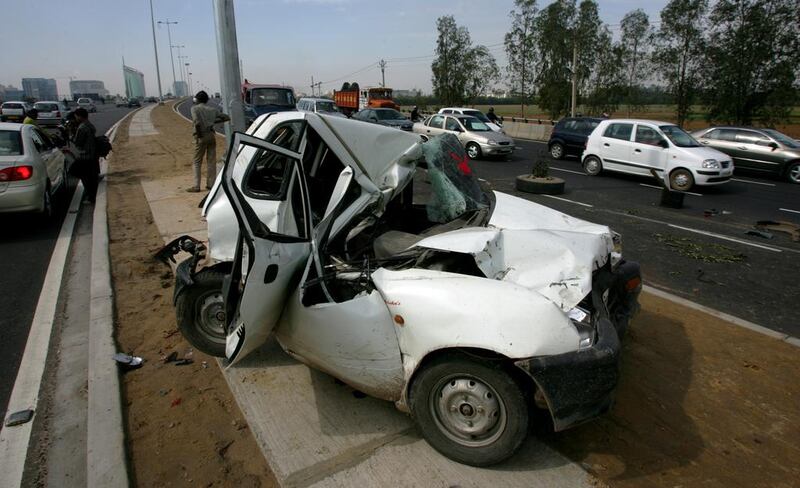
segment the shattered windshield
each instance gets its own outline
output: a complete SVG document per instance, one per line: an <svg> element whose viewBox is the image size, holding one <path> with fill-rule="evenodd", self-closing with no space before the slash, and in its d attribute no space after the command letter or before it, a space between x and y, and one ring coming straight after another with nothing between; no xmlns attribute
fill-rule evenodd
<svg viewBox="0 0 800 488"><path fill-rule="evenodd" d="M427 164L432 193L432 197L426 206L427 217L431 222L447 223L467 213L489 208L490 204L489 199L481 187L469 163L469 159L457 137L452 134L444 134L427 142L423 145L423 153Z"/></svg>

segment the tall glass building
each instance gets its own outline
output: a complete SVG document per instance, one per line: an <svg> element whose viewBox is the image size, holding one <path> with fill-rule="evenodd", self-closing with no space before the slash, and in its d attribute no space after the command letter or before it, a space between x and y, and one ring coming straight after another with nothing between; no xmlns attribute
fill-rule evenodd
<svg viewBox="0 0 800 488"><path fill-rule="evenodd" d="M58 100L57 86L55 79L35 78L22 78L22 87L26 97L39 101L53 101Z"/></svg>
<svg viewBox="0 0 800 488"><path fill-rule="evenodd" d="M143 98L145 95L145 89L143 73L133 68L123 64L123 72L126 95L129 98Z"/></svg>

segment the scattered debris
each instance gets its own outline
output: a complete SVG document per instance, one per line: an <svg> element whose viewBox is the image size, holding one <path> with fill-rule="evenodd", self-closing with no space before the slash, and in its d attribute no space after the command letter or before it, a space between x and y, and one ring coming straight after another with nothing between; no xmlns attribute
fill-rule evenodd
<svg viewBox="0 0 800 488"><path fill-rule="evenodd" d="M171 407L174 407L180 405L182 401L182 398L180 397L176 397L178 398L173 399L171 403Z"/></svg>
<svg viewBox="0 0 800 488"><path fill-rule="evenodd" d="M201 365L203 369L207 369L208 368L208 364L207 361L202 361Z"/></svg>
<svg viewBox="0 0 800 488"><path fill-rule="evenodd" d="M696 279L701 282L711 284L721 285L724 286L724 284L716 281L712 279L705 277L705 271L702 269L698 269L696 275Z"/></svg>
<svg viewBox="0 0 800 488"><path fill-rule="evenodd" d="M18 411L9 415L5 423L5 426L10 427L24 424L28 422L32 419L35 410L29 409Z"/></svg>
<svg viewBox="0 0 800 488"><path fill-rule="evenodd" d="M167 389L162 389L160 390L159 391L159 395L163 397L164 396L165 396L171 391Z"/></svg>
<svg viewBox="0 0 800 488"><path fill-rule="evenodd" d="M164 339L171 337L179 332L179 331L177 328L170 331L164 331L163 334L163 338L166 338Z"/></svg>
<svg viewBox="0 0 800 488"><path fill-rule="evenodd" d="M174 362L175 366L180 366L193 364L194 363L193 359L189 358L184 358Z"/></svg>
<svg viewBox="0 0 800 488"><path fill-rule="evenodd" d="M116 361L118 365L123 371L127 371L140 368L144 364L144 359L140 357L133 356L123 353L118 353L111 357Z"/></svg>
<svg viewBox="0 0 800 488"><path fill-rule="evenodd" d="M720 211L716 209L708 209L704 210L704 217L708 218L709 217L717 215L721 214L720 213Z"/></svg>
<svg viewBox="0 0 800 488"><path fill-rule="evenodd" d="M660 243L662 243L674 251L686 257L709 263L732 263L745 261L747 256L729 247L715 243L705 244L696 242L690 238L684 237L680 237L667 233L655 233L651 235Z"/></svg>
<svg viewBox="0 0 800 488"><path fill-rule="evenodd" d="M164 364L176 361L178 357L178 355L177 351L174 351L168 355L164 356L162 356L162 360Z"/></svg>
<svg viewBox="0 0 800 488"><path fill-rule="evenodd" d="M750 236L754 236L766 239L771 239L775 236L772 233L764 231L758 230L749 230L745 232L745 234Z"/></svg>
<svg viewBox="0 0 800 488"><path fill-rule="evenodd" d="M766 220L762 221L757 221L755 227L757 230L766 231L781 232L788 233L794 242L800 242L800 225L786 221L771 221Z"/></svg>

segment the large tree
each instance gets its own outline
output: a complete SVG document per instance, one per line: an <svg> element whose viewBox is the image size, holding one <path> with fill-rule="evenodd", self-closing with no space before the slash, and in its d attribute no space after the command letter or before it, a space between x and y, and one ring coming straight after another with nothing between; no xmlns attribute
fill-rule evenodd
<svg viewBox="0 0 800 488"><path fill-rule="evenodd" d="M537 52L536 47L536 33L535 26L537 11L536 0L515 0L515 9L509 13L512 22L510 31L506 33L504 43L508 61L507 72L510 85L514 91L519 91L522 117L525 117L525 107L534 93L535 81L535 68Z"/></svg>
<svg viewBox="0 0 800 488"><path fill-rule="evenodd" d="M444 16L437 19L438 36L437 40L436 55L432 63L432 81L434 93L443 104L450 105L460 104L483 93L498 76L497 66L495 61L486 47L481 45L473 46L469 32L466 27L457 25L453 16Z"/></svg>
<svg viewBox="0 0 800 488"><path fill-rule="evenodd" d="M709 110L708 117L734 124L751 124L756 117L768 123L785 119L790 113L796 97L796 92L793 86L796 80L796 68L800 60L800 25L797 0L718 0L709 15L710 37L706 54L707 55L704 98Z"/></svg>
<svg viewBox="0 0 800 488"><path fill-rule="evenodd" d="M624 67L627 80L627 95L628 111L629 115L632 107L637 107L641 105L640 88L642 84L642 80L646 78L647 68L646 64L648 47L647 40L650 34L649 18L643 10L635 9L624 16L621 22L621 39L620 46L624 52L621 67Z"/></svg>
<svg viewBox="0 0 800 488"><path fill-rule="evenodd" d="M653 37L655 45L651 58L653 64L664 79L674 99L676 106L676 116L678 125L682 126L686 120L698 89L705 44L703 33L708 0L671 0L661 12L661 25Z"/></svg>
<svg viewBox="0 0 800 488"><path fill-rule="evenodd" d="M610 32L607 27L602 27L596 43L596 63L588 83L588 93L585 103L592 114L610 113L616 111L619 104L626 93L627 83L626 73L620 68L624 66L624 61L626 50L622 42L614 43Z"/></svg>

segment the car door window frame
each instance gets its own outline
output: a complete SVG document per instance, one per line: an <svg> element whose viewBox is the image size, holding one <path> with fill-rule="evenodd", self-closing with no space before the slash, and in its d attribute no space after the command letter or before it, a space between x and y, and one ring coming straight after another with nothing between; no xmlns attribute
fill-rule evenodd
<svg viewBox="0 0 800 488"><path fill-rule="evenodd" d="M653 147L659 146L660 141L664 139L660 132L651 126L644 124L637 124L634 133L634 141L635 143ZM655 138L652 143L639 140L640 134L639 135L640 129L643 129L651 131L654 134Z"/></svg>
<svg viewBox="0 0 800 488"><path fill-rule="evenodd" d="M445 116L444 115L440 115L436 114L438 115L433 115L429 121L428 126L434 128L439 129L443 129ZM438 121L439 123L438 127L437 126L433 124Z"/></svg>
<svg viewBox="0 0 800 488"><path fill-rule="evenodd" d="M456 118L449 116L445 118L444 130L456 132L462 132L463 130L460 125ZM452 128L448 127L451 123L456 128Z"/></svg>
<svg viewBox="0 0 800 488"><path fill-rule="evenodd" d="M603 137L614 139L622 141L630 142L634 132L634 123L623 123L610 123L606 128L603 133ZM612 129L617 126L623 127L625 126L629 127L629 132L626 138L617 137L617 135L611 133Z"/></svg>

